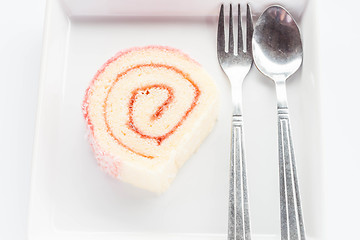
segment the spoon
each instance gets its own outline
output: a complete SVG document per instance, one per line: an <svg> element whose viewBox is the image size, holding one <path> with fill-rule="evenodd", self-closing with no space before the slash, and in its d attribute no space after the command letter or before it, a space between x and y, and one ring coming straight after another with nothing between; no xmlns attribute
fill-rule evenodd
<svg viewBox="0 0 360 240"><path fill-rule="evenodd" d="M281 240L305 240L305 234L301 208L300 197L295 162L295 158L292 139L290 132L290 123L285 83L287 78L297 71L302 62L303 52L301 38L299 29L295 21L289 13L283 7L275 5L268 8L262 13L255 26L253 36L253 41L252 45L254 62L259 70L274 81L276 88L277 101L278 123L279 164L280 190Z"/></svg>

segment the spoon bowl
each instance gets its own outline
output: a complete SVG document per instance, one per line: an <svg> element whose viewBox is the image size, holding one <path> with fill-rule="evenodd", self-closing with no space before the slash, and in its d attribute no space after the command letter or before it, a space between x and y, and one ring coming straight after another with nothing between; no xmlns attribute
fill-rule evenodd
<svg viewBox="0 0 360 240"><path fill-rule="evenodd" d="M274 80L279 78L286 79L294 73L295 73L300 66L302 62L303 51L299 28L290 14L285 9L280 6L272 6L265 10L258 20L255 27L253 37L253 44L252 42L254 61L258 69L264 74Z"/></svg>

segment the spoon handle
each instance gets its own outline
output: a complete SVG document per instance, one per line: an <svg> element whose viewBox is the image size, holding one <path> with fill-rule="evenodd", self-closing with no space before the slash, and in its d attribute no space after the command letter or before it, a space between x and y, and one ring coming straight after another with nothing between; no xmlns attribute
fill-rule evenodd
<svg viewBox="0 0 360 240"><path fill-rule="evenodd" d="M278 133L279 155L279 165L280 187L280 198L281 220L281 240L305 240L305 234L300 200L300 196L297 175L293 145L290 129L290 121L288 108L283 106L278 106Z"/></svg>
<svg viewBox="0 0 360 240"><path fill-rule="evenodd" d="M241 115L233 115L232 122L232 137L231 148L230 171L229 201L228 232L228 240L251 240L250 231L250 222L249 215L248 196L246 176L246 170L244 154L243 133L243 119Z"/></svg>

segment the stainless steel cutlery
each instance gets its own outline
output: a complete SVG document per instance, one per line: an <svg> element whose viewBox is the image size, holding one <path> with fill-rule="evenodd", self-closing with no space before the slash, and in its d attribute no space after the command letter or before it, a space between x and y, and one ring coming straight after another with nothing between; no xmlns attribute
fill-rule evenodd
<svg viewBox="0 0 360 240"><path fill-rule="evenodd" d="M239 239L251 240L250 231L250 225L248 199L247 182L244 148L242 105L242 84L251 67L253 62L252 51L252 42L253 26L251 12L249 5L247 5L246 24L247 24L246 33L246 43L244 44L242 38L241 13L240 4L237 5L237 16L238 24L237 45L235 46L234 41L232 11L232 5L230 4L228 34L228 45L226 51L225 36L224 6L222 5L220 11L218 27L217 46L217 54L220 65L230 82L232 94L233 111L232 120L232 138L231 151L230 170L229 205L228 228L228 240Z"/></svg>
<svg viewBox="0 0 360 240"><path fill-rule="evenodd" d="M252 65L253 60L260 72L273 80L276 85L278 121L278 138L279 160L281 240L305 240L305 234L295 160L293 143L291 135L289 113L286 92L285 80L298 70L301 65L303 54L301 38L299 28L290 14L282 7L277 5L271 6L264 11L253 28L250 6L247 4L246 25L246 46L242 40L242 34L240 5L238 5L238 29L237 44L235 48L233 30L232 5L230 5L228 46L226 51L225 43L224 22L224 6L222 5L220 11L218 26L217 45L217 52L220 65L230 81L232 93L233 107L231 156L230 163L230 180L228 234L228 240L239 239L250 240L250 224L244 146L243 114L241 105L242 83Z"/></svg>

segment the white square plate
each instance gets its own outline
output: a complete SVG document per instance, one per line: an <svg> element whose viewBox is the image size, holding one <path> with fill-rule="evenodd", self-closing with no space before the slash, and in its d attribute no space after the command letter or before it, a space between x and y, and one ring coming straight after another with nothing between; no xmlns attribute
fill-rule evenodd
<svg viewBox="0 0 360 240"><path fill-rule="evenodd" d="M216 43L217 15L220 3L215 0L207 1L138 1L136 5L133 1L97 0L87 1L49 0L46 15L44 49L33 165L29 225L29 240L78 239L226 239L231 105L229 85L217 62ZM211 134L181 170L170 189L162 195L156 195L117 181L104 173L97 165L87 140L81 106L86 88L98 68L118 51L129 47L145 45L165 45L180 49L202 64L214 78L221 94L221 108L217 124ZM315 25L315 7L305 8L306 4L291 5L283 2L299 21L303 35L304 51L304 62L302 68L288 82L288 93L306 229L309 239L323 239L323 228L324 212L322 208L323 190L320 125L319 98L320 88L318 79ZM253 239L280 239L276 111L275 90L271 81L262 76L254 66L244 84L244 103L245 138ZM255 17L267 6L254 2L253 7Z"/></svg>

